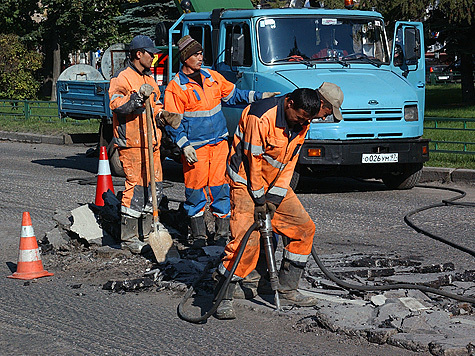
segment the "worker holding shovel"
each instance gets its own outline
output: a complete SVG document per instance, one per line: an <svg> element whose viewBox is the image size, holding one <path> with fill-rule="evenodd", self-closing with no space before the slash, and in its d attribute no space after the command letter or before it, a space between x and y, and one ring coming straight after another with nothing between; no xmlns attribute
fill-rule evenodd
<svg viewBox="0 0 475 356"><path fill-rule="evenodd" d="M159 100L160 92L157 84L151 75L151 68L155 53L159 52L150 38L143 35L133 37L129 47L129 59L127 67L111 79L109 92L110 100L110 107L113 113L114 143L118 148L119 158L123 166L126 179L121 204L121 246L136 254L144 253L150 248L144 249L148 241L144 237L150 232L153 220L152 207L161 201L162 193L162 172L159 148L162 134L158 127L168 125L178 127L181 119L180 115L165 111L162 104ZM151 130L147 128L147 117L146 102L151 104L148 108L150 125ZM150 176L154 176L155 185L152 187ZM151 144L148 145L147 136L151 137ZM152 206L153 194L157 199ZM150 174L152 166L154 173ZM149 154L152 149L153 154ZM151 193L156 190L155 194Z"/></svg>

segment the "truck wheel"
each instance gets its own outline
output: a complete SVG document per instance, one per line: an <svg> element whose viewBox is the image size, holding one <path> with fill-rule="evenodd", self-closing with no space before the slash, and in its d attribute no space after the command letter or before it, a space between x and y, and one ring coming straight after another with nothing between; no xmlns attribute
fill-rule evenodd
<svg viewBox="0 0 475 356"><path fill-rule="evenodd" d="M292 190L296 191L300 178L300 170L298 165L297 165L293 173L293 175L291 179L290 184L289 184L292 189Z"/></svg>
<svg viewBox="0 0 475 356"><path fill-rule="evenodd" d="M402 190L411 189L418 183L421 177L422 173L422 164L417 164L413 165L410 165L402 169L402 171L389 174L382 179L384 184L390 189Z"/></svg>
<svg viewBox="0 0 475 356"><path fill-rule="evenodd" d="M107 147L110 169L111 169L111 173L113 176L124 177L125 177L125 174L120 160L119 157L118 149L114 146L112 142L107 146Z"/></svg>
<svg viewBox="0 0 475 356"><path fill-rule="evenodd" d="M122 165L119 159L119 156L117 148L115 148L112 141L113 137L113 125L103 120L101 122L99 134L99 146L106 146L107 152L111 173L112 175L120 177L125 177Z"/></svg>

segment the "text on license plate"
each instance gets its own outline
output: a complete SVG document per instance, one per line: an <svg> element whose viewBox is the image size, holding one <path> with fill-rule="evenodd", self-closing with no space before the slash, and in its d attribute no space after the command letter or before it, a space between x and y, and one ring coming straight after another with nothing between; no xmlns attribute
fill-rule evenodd
<svg viewBox="0 0 475 356"><path fill-rule="evenodd" d="M377 154L362 154L362 163L383 163L398 162L398 153L381 153Z"/></svg>

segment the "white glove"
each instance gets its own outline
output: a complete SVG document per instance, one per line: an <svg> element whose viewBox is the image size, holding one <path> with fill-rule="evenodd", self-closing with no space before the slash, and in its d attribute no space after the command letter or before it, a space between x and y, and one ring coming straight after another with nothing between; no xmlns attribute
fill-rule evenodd
<svg viewBox="0 0 475 356"><path fill-rule="evenodd" d="M190 145L187 146L183 148L183 153L185 157L185 158L189 164L194 164L192 163L198 162L198 160L195 149Z"/></svg>
<svg viewBox="0 0 475 356"><path fill-rule="evenodd" d="M281 92L263 92L262 95L262 99L270 98L275 96L281 94Z"/></svg>
<svg viewBox="0 0 475 356"><path fill-rule="evenodd" d="M177 129L180 125L182 116L180 114L171 112L164 110L162 110L159 114L159 118L164 127L167 124L171 126L172 128Z"/></svg>
<svg viewBox="0 0 475 356"><path fill-rule="evenodd" d="M149 97L152 93L154 89L152 85L148 84L142 84L139 90L138 94L141 99L144 100Z"/></svg>

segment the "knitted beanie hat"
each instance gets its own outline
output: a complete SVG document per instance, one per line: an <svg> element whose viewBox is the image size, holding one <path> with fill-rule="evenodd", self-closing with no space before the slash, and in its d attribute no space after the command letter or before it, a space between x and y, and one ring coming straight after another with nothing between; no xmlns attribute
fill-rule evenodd
<svg viewBox="0 0 475 356"><path fill-rule="evenodd" d="M180 59L183 63L184 62L190 57L194 54L200 51L204 51L200 43L192 38L190 35L187 35L183 37L177 43L180 54Z"/></svg>

